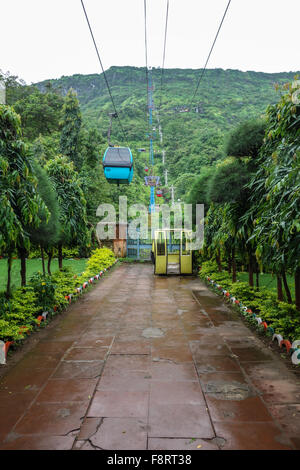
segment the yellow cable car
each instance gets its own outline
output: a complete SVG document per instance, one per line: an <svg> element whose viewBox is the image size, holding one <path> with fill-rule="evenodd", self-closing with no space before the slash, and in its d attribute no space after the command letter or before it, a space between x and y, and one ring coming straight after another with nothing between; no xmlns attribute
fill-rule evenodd
<svg viewBox="0 0 300 470"><path fill-rule="evenodd" d="M192 251L190 247L191 243L191 238L192 232L188 230L178 229L162 229L160 230L155 230L152 245L152 258L154 265L154 274L162 274L166 275L171 274L192 274Z"/></svg>

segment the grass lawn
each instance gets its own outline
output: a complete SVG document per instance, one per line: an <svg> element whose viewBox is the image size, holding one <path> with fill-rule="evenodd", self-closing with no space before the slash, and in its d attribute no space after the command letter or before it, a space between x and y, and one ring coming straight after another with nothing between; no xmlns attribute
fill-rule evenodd
<svg viewBox="0 0 300 470"><path fill-rule="evenodd" d="M259 274L259 282L260 290L263 290L263 288L271 289L272 291L272 288L276 294L277 292L277 283L276 276L272 276L272 274L263 273L265 274ZM287 275L287 280L291 293L293 300L295 299L295 291L294 280L292 276ZM238 275L238 279L243 282L248 282L248 273L246 272L239 272ZM256 275L254 275L254 286L256 282ZM285 292L283 284L282 286L284 295L285 295Z"/></svg>
<svg viewBox="0 0 300 470"><path fill-rule="evenodd" d="M87 259L81 259L77 260L71 259L64 259L63 262L63 266L69 266L73 268L74 274L79 274L85 270L86 263ZM11 283L12 289L19 287L21 283L20 276L20 260L13 260L12 269ZM27 261L27 280L29 280L32 274L39 271L42 272L42 264L40 259L31 259ZM6 288L7 276L7 259L0 259L0 292L4 292ZM51 265L51 269L52 273L58 270L58 259L53 259ZM47 263L46 265L46 272L47 270Z"/></svg>

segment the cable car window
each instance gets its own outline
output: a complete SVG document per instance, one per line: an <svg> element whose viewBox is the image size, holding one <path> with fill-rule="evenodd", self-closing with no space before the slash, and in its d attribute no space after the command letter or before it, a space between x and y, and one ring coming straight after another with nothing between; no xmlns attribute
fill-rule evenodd
<svg viewBox="0 0 300 470"><path fill-rule="evenodd" d="M105 162L106 164L111 163L119 164L120 163L131 163L131 156L130 152L128 148L122 148L112 147L107 150L105 157Z"/></svg>
<svg viewBox="0 0 300 470"><path fill-rule="evenodd" d="M180 232L172 231L170 231L168 235L168 253L179 254L180 244Z"/></svg>
<svg viewBox="0 0 300 470"><path fill-rule="evenodd" d="M185 232L182 232L182 255L190 255L190 252L189 241L187 240Z"/></svg>
<svg viewBox="0 0 300 470"><path fill-rule="evenodd" d="M164 233L160 232L157 241L157 255L160 256L165 256L165 238Z"/></svg>

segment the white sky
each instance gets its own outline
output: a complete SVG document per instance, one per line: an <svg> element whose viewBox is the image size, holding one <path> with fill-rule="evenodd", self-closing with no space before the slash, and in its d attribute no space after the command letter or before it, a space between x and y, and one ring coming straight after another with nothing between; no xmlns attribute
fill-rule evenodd
<svg viewBox="0 0 300 470"><path fill-rule="evenodd" d="M28 83L50 78L58 78L63 75L100 73L100 68L82 9L80 0L0 0L0 69L17 75ZM270 72L295 71L300 69L299 34L300 0L232 0L217 42L207 68L225 68ZM122 65L145 66L144 31L144 0L85 0L85 4L95 36L104 68L108 69L111 65ZM228 0L169 0L169 18L165 68L202 68L204 64ZM162 65L165 16L167 0L147 0L148 32L148 64L156 67Z"/></svg>

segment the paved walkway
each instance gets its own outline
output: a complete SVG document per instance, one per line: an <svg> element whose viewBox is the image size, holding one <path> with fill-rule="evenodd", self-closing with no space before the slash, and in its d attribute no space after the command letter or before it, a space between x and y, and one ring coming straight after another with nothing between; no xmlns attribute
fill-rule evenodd
<svg viewBox="0 0 300 470"><path fill-rule="evenodd" d="M300 382L252 333L232 311L197 279L189 277L154 277L152 266L135 264L117 267L89 293L68 309L57 326L13 367L0 383L0 449L134 449L169 450L212 449L300 449Z"/></svg>

